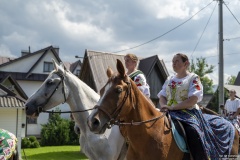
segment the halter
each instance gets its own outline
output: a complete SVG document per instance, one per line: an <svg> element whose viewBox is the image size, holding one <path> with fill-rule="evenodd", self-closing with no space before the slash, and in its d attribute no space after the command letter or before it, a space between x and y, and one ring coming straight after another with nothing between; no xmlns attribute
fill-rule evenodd
<svg viewBox="0 0 240 160"><path fill-rule="evenodd" d="M99 108L101 107L97 105L93 108L97 108L103 112L110 120L106 123L109 129L114 125L119 125L117 126L124 125L140 125L146 123L152 122L153 121L157 121L159 119L163 118L166 114L166 112L163 113L163 115L153 118L149 120L141 121L137 122L131 121L133 122L121 122L115 118L113 117L117 117L121 111L127 99L131 92L130 93L131 87L131 83L128 81L124 81L127 85L128 86L122 101L117 107L113 113L111 114L108 113L105 109L101 108Z"/></svg>
<svg viewBox="0 0 240 160"><path fill-rule="evenodd" d="M64 78L63 74L58 73L60 72L55 72L55 74L59 76L61 79L57 85L56 87L51 94L47 99L46 102L41 106L45 106L49 101L54 94L58 89L59 86L62 82L62 92L64 96L64 102L62 102L63 105L66 101L66 95L65 91ZM43 108L44 107L38 107L38 113L42 112L47 112L49 111L44 111Z"/></svg>

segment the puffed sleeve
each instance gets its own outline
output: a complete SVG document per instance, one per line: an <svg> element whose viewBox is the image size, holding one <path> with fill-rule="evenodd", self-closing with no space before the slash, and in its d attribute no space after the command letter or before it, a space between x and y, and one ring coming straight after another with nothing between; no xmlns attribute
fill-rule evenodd
<svg viewBox="0 0 240 160"><path fill-rule="evenodd" d="M144 75L142 74L138 74L134 79L134 81L137 86L142 92L142 93L148 97L150 97L150 88L146 81L146 79Z"/></svg>
<svg viewBox="0 0 240 160"><path fill-rule="evenodd" d="M188 97L194 96L198 97L198 101L196 102L200 102L202 100L203 96L203 87L200 80L199 76L195 75L193 75L193 77L190 83L188 95Z"/></svg>
<svg viewBox="0 0 240 160"><path fill-rule="evenodd" d="M163 86L162 85L162 89L157 95L157 97L161 98L160 97L161 95L165 97L167 97L166 91L166 87L169 82L169 81L171 77L168 77Z"/></svg>

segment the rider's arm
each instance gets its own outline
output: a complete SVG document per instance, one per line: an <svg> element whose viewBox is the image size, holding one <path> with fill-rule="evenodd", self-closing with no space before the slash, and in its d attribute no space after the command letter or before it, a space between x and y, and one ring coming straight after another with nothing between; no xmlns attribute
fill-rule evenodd
<svg viewBox="0 0 240 160"><path fill-rule="evenodd" d="M235 118L239 115L240 111L240 108L239 107L233 116L233 118Z"/></svg>

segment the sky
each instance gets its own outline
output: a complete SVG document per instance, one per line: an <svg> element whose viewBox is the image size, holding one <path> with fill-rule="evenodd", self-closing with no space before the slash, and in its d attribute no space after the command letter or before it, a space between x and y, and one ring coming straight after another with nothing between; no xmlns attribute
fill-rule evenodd
<svg viewBox="0 0 240 160"><path fill-rule="evenodd" d="M218 1L214 0L183 0L179 1L165 0L64 0L42 0L38 1L34 0L0 0L0 56L20 58L22 50L28 50L29 46L32 52L45 48L51 45L56 46L60 48L59 55L63 62L74 62L77 60L74 55L83 56L86 49L90 50L120 54L133 53L140 57L146 57L158 55L159 59L163 59L170 74L173 74L171 63L173 55L177 53L185 53L188 57L196 62L196 58L206 58L207 64L215 66L213 73L208 75L214 82L214 84L218 84L218 56L219 52L218 31L219 21L218 23L219 8ZM229 0L224 2L223 7L223 26L224 82L226 83L228 76L237 76L240 69L240 0Z"/></svg>

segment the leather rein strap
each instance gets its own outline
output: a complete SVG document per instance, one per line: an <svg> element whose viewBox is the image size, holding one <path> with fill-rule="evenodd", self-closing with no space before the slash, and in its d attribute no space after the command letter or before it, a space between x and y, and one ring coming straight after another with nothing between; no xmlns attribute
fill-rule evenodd
<svg viewBox="0 0 240 160"><path fill-rule="evenodd" d="M97 105L93 108L97 108L101 111L106 115L107 115L110 120L108 123L108 128L111 128L112 125L139 125L147 123L154 121L158 121L156 120L163 118L165 115L166 117L166 112L165 112L160 116L153 118L149 120L134 122L135 121L129 122L122 122L119 120L117 120L113 117L117 117L118 115L121 111L128 97L131 93L130 90L131 92L131 85L129 81L125 81L125 82L128 86L127 90L126 91L122 101L117 107L115 111L111 114L108 113L105 109L101 108L99 108L101 107Z"/></svg>

